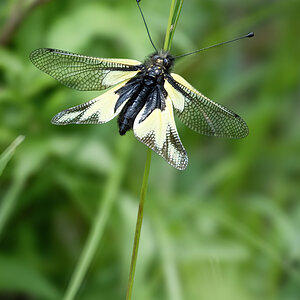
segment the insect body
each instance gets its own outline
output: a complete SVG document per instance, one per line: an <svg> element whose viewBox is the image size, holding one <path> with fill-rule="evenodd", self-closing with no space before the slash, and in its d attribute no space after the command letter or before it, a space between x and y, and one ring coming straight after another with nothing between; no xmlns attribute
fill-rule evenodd
<svg viewBox="0 0 300 300"><path fill-rule="evenodd" d="M60 50L45 48L38 49L32 52L30 58L34 65L67 86L75 89L92 91L110 88L107 92L86 103L67 109L59 113L52 119L52 123L57 125L78 124L101 124L109 121L118 115L119 134L123 135L128 131L132 129L137 139L145 144L161 156L174 167L181 170L185 169L188 163L187 154L179 138L174 119L173 110L183 123L193 130L206 135L220 136L232 138L243 138L249 133L246 123L236 114L230 110L212 101L200 93L179 75L171 72L175 59L227 43L253 36L253 33L225 42L175 57L168 52L163 50L157 51L149 32L146 22L139 5L140 0L136 0L151 43L156 51L142 63L136 60L122 59L111 59L90 57Z"/></svg>
<svg viewBox="0 0 300 300"><path fill-rule="evenodd" d="M46 48L36 49L31 54L31 60L38 68L60 81L63 85L80 90L101 90L113 87L107 92L88 102L65 110L59 113L52 119L52 123L57 125L78 124L101 124L109 121L118 115L119 134L123 135L129 130L133 129L134 134L138 139L164 158L174 167L181 170L186 168L188 161L188 157L179 137L174 120L173 109L181 121L192 129L202 134L235 138L245 137L248 133L247 125L238 115L226 108L212 101L200 93L179 75L170 72L174 62L174 57L167 52L163 51L156 52L142 63L134 60L97 58L84 56L64 51Z"/></svg>
<svg viewBox="0 0 300 300"><path fill-rule="evenodd" d="M166 108L165 100L168 95L164 87L165 78L173 64L173 57L166 52L160 52L159 54L155 53L142 65L141 71L120 89L116 93L120 95L116 105L116 109L123 101L127 99L127 103L120 113L118 121L120 135L124 134L133 127L133 123L138 114L145 105L145 108L143 114L140 120L140 122L144 121L156 108L162 111Z"/></svg>

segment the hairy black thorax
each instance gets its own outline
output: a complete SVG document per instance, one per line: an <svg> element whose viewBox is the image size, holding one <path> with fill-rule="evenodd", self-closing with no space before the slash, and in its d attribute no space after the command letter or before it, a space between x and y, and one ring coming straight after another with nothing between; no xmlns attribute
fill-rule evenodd
<svg viewBox="0 0 300 300"><path fill-rule="evenodd" d="M115 106L115 112L126 100L126 103L119 114L118 123L120 135L124 135L129 130L133 128L133 124L137 116L144 106L145 108L139 122L143 121L156 109L165 110L165 100L167 96L167 92L164 88L164 84L166 76L169 75L174 63L174 58L168 52L161 50L148 57L140 67L140 71L120 89L115 92L120 96Z"/></svg>

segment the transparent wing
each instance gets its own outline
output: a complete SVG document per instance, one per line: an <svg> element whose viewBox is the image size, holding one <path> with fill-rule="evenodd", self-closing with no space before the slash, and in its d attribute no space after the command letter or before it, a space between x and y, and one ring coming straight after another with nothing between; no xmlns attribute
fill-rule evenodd
<svg viewBox="0 0 300 300"><path fill-rule="evenodd" d="M171 76L168 76L166 81L165 88L172 100L178 117L184 124L193 130L201 134L233 138L242 138L248 135L248 127L244 120L239 116L230 110L214 102L203 95L190 85L187 81L177 74L172 73Z"/></svg>
<svg viewBox="0 0 300 300"><path fill-rule="evenodd" d="M178 169L182 170L186 168L188 163L188 156L180 140L174 120L172 102L168 97L165 101L165 108L162 110L158 108L154 109L145 119L144 114L146 106L139 112L134 122L133 131L137 139L145 144L154 151L165 159L169 164Z"/></svg>
<svg viewBox="0 0 300 300"><path fill-rule="evenodd" d="M115 108L116 103L119 97L119 95L115 92L124 85L127 81L125 83L123 82L112 88L100 96L93 99L87 102L71 108L65 110L61 112L54 116L51 122L56 125L81 124L100 124L105 123L109 121L119 114L119 113L127 102L127 100L125 101L116 109Z"/></svg>
<svg viewBox="0 0 300 300"><path fill-rule="evenodd" d="M89 57L76 54L60 50L46 48L42 48L33 51L30 56L32 63L39 69L53 77L66 86L79 90L86 90L91 91L98 90L102 90L135 76L140 69L141 62L135 60L119 59L109 59Z"/></svg>

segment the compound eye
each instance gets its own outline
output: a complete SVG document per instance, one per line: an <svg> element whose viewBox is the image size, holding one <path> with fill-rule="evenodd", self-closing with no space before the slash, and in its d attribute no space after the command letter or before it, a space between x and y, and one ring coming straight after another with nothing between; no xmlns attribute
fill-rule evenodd
<svg viewBox="0 0 300 300"><path fill-rule="evenodd" d="M165 58L164 61L164 65L168 66L169 64L169 60Z"/></svg>

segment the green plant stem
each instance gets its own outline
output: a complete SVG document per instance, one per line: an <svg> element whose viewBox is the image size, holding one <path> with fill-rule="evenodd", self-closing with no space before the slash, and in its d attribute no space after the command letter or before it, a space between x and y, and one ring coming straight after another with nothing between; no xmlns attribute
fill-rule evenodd
<svg viewBox="0 0 300 300"><path fill-rule="evenodd" d="M131 300L135 273L138 252L141 230L143 218L144 206L148 182L149 172L150 171L151 155L152 151L149 148L147 152L147 157L145 167L144 174L141 191L140 200L135 233L133 249L131 262L129 276L126 298L126 300ZM174 33L178 20L181 11L183 0L172 0L171 4L170 11L166 33L164 45L164 50L167 51L170 49Z"/></svg>
<svg viewBox="0 0 300 300"><path fill-rule="evenodd" d="M107 186L97 212L95 216L94 223L83 250L73 274L63 299L66 300L73 300L75 297L79 289L94 256L104 231L107 222L110 215L110 212L118 191L124 173L130 146L131 145L127 139L120 139L120 143L118 146L119 151L115 166L108 180Z"/></svg>
<svg viewBox="0 0 300 300"><path fill-rule="evenodd" d="M175 31L178 21L181 11L183 3L184 0L172 0L168 22L165 39L164 44L164 49L165 51L169 51L171 47L172 42Z"/></svg>
<svg viewBox="0 0 300 300"><path fill-rule="evenodd" d="M168 21L166 33L165 37L164 46L164 50L167 51L169 50L171 43L171 37L172 25L172 21L174 14L175 8L175 4L176 0L172 0L170 10Z"/></svg>
<svg viewBox="0 0 300 300"><path fill-rule="evenodd" d="M138 213L135 233L133 250L132 255L128 284L127 294L126 297L127 300L131 299L134 280L135 271L139 245L141 229L142 225L144 208L144 204L147 190L148 180L150 168L151 160L152 150L148 148L146 161L143 179L140 197L140 200Z"/></svg>

